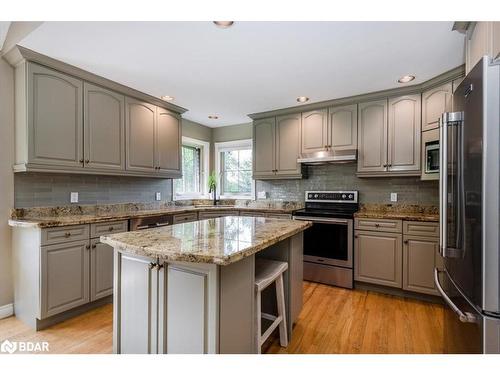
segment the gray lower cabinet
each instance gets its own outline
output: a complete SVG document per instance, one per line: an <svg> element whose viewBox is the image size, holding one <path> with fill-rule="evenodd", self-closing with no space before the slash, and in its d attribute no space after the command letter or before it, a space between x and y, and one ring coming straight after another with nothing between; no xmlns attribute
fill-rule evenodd
<svg viewBox="0 0 500 375"><path fill-rule="evenodd" d="M198 220L198 213L196 212L191 212L193 213L178 214L173 216L173 224L176 224L190 222Z"/></svg>
<svg viewBox="0 0 500 375"><path fill-rule="evenodd" d="M41 250L41 319L57 314L89 302L89 240L43 246Z"/></svg>
<svg viewBox="0 0 500 375"><path fill-rule="evenodd" d="M358 104L358 160L357 169L358 173L363 173L386 172L387 162L387 129L388 125L387 116L387 100L382 100L363 103Z"/></svg>
<svg viewBox="0 0 500 375"><path fill-rule="evenodd" d="M82 108L83 82L78 79L34 63L30 63L25 66L27 77L27 107L19 108L16 115L21 121L26 115L27 121L27 129L18 128L18 147L23 138L28 144L28 155L19 159L18 163L22 161L32 164L59 167L81 168L83 164L83 123ZM22 92L16 92L17 100L24 100ZM19 157L25 151L20 147L16 152ZM24 74L20 70L17 74Z"/></svg>
<svg viewBox="0 0 500 375"><path fill-rule="evenodd" d="M439 128L439 120L443 112L451 111L452 97L452 81L443 85L433 88L422 93L422 131L426 131Z"/></svg>
<svg viewBox="0 0 500 375"><path fill-rule="evenodd" d="M125 171L125 143L124 96L107 89L85 82L84 86L84 168Z"/></svg>
<svg viewBox="0 0 500 375"><path fill-rule="evenodd" d="M156 107L148 103L128 97L125 99L126 139L126 168L129 170L150 173L157 172L156 157L155 153L156 149Z"/></svg>
<svg viewBox="0 0 500 375"><path fill-rule="evenodd" d="M198 214L198 219L201 220L207 219L216 218L227 216L237 216L239 215L238 211L230 210L215 210L211 211L200 211Z"/></svg>
<svg viewBox="0 0 500 375"><path fill-rule="evenodd" d="M355 253L354 253L355 267L354 279L358 281L398 288L402 288L402 235L398 233L370 232L365 231L355 231Z"/></svg>
<svg viewBox="0 0 500 375"><path fill-rule="evenodd" d="M98 238L91 240L90 265L90 300L93 301L111 295L113 292L113 248L106 244L101 243Z"/></svg>
<svg viewBox="0 0 500 375"><path fill-rule="evenodd" d="M431 237L409 236L405 234L403 244L403 289L415 292L428 294L439 295L439 293L435 287L434 278L434 268L440 268L441 264L439 252L439 239Z"/></svg>

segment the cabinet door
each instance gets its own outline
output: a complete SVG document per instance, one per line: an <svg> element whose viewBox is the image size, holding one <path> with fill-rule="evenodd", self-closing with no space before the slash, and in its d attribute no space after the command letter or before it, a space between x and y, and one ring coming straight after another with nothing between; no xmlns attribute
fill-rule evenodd
<svg viewBox="0 0 500 375"><path fill-rule="evenodd" d="M274 176L275 164L275 118L260 119L254 122L253 153L253 170L254 178L263 177Z"/></svg>
<svg viewBox="0 0 500 375"><path fill-rule="evenodd" d="M156 128L156 107L148 103L126 97L126 158L127 160L126 169L134 171L151 172L156 172L155 166L156 158L155 140Z"/></svg>
<svg viewBox="0 0 500 375"><path fill-rule="evenodd" d="M276 153L275 164L276 174L278 175L301 174L301 166L297 162L300 152L300 134L301 114L290 114L292 115L281 116L276 118Z"/></svg>
<svg viewBox="0 0 500 375"><path fill-rule="evenodd" d="M113 248L106 244L101 243L98 238L91 240L90 267L90 300L93 301L109 295L113 294Z"/></svg>
<svg viewBox="0 0 500 375"><path fill-rule="evenodd" d="M156 164L159 168L159 173L172 174L181 174L181 121L180 116L163 108L159 107L157 109L157 141L156 145L157 149L157 160Z"/></svg>
<svg viewBox="0 0 500 375"><path fill-rule="evenodd" d="M325 151L328 144L328 120L327 109L321 109L323 110L318 110L302 113L301 135L302 143L301 152L304 154L313 153L319 151Z"/></svg>
<svg viewBox="0 0 500 375"><path fill-rule="evenodd" d="M92 84L84 82L84 140L85 168L90 168L120 170L125 170L125 132L124 109L124 96Z"/></svg>
<svg viewBox="0 0 500 375"><path fill-rule="evenodd" d="M421 95L413 95L394 98L389 100L389 117L388 140L388 167L389 171L399 172L408 171L420 171L421 117Z"/></svg>
<svg viewBox="0 0 500 375"><path fill-rule="evenodd" d="M202 354L207 352L206 335L208 329L206 316L208 312L207 301L207 296L208 282L206 274L191 269L178 267L174 265L169 265L167 272L167 301L166 305L167 311L166 315L167 329L167 350L169 354Z"/></svg>
<svg viewBox="0 0 500 375"><path fill-rule="evenodd" d="M357 104L345 106L335 107L329 108L329 144L334 151L352 150L357 148Z"/></svg>
<svg viewBox="0 0 500 375"><path fill-rule="evenodd" d="M360 231L356 231L355 238L355 259L354 276L355 280L370 283L399 288L402 288L402 234L391 233Z"/></svg>
<svg viewBox="0 0 500 375"><path fill-rule="evenodd" d="M67 167L73 167L79 169L83 166L83 139L82 102L83 82L70 76L55 71L29 62L28 67L28 135L29 163Z"/></svg>
<svg viewBox="0 0 500 375"><path fill-rule="evenodd" d="M434 278L434 268L439 266L438 257L440 256L438 248L439 244L438 238L431 238L412 236L405 236L403 244L403 289L416 292L437 295L440 293L435 289Z"/></svg>
<svg viewBox="0 0 500 375"><path fill-rule="evenodd" d="M158 293L159 273L153 259L135 256L130 256L117 252L116 257L115 297L114 324L114 349L117 353L128 354L144 354L157 353L158 347Z"/></svg>
<svg viewBox="0 0 500 375"><path fill-rule="evenodd" d="M452 97L452 82L450 82L422 93L422 131L434 129L439 127L439 120L443 112L451 111Z"/></svg>
<svg viewBox="0 0 500 375"><path fill-rule="evenodd" d="M41 319L57 314L89 302L89 252L90 246L88 240L84 241L77 241L53 245L41 246Z"/></svg>
<svg viewBox="0 0 500 375"><path fill-rule="evenodd" d="M363 103L358 104L358 172L382 172L386 171L387 159L387 100L376 101Z"/></svg>

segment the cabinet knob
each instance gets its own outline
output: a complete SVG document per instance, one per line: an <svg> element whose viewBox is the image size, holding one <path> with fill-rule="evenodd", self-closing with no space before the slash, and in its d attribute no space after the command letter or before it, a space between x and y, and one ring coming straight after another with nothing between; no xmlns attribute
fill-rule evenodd
<svg viewBox="0 0 500 375"><path fill-rule="evenodd" d="M108 229L109 231L113 231L114 229L113 225L112 227L111 225Z"/></svg>
<svg viewBox="0 0 500 375"><path fill-rule="evenodd" d="M79 161L80 163L84 163L84 159L80 159Z"/></svg>
<svg viewBox="0 0 500 375"><path fill-rule="evenodd" d="M88 251L90 249L90 245L86 245L85 249L86 248Z"/></svg>
<svg viewBox="0 0 500 375"><path fill-rule="evenodd" d="M358 238L359 237L356 233L356 235L354 235L354 238Z"/></svg>
<svg viewBox="0 0 500 375"><path fill-rule="evenodd" d="M403 242L404 244L408 244L409 242L409 240L404 240Z"/></svg>
<svg viewBox="0 0 500 375"><path fill-rule="evenodd" d="M94 249L98 246L96 244L92 244L92 248Z"/></svg>
<svg viewBox="0 0 500 375"><path fill-rule="evenodd" d="M69 232L67 232L63 235L67 238L71 236L71 233Z"/></svg>
<svg viewBox="0 0 500 375"><path fill-rule="evenodd" d="M375 226L376 227L380 227L380 224L376 223Z"/></svg>
<svg viewBox="0 0 500 375"><path fill-rule="evenodd" d="M149 262L148 268L150 269L154 269L157 265L156 263L152 262L150 264Z"/></svg>
<svg viewBox="0 0 500 375"><path fill-rule="evenodd" d="M86 159L85 162L87 164L91 161L88 159Z"/></svg>

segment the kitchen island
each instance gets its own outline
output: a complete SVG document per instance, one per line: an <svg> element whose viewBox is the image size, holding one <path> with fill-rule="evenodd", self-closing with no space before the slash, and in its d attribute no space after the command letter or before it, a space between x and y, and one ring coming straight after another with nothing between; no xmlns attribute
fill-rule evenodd
<svg viewBox="0 0 500 375"><path fill-rule="evenodd" d="M259 217L228 216L159 228L102 236L100 241L114 247L114 305L113 348L115 353L255 353L255 293L254 289L255 257L286 261L289 266L284 276L288 335L292 337L292 327L302 307L302 232L310 226L309 222ZM275 308L274 288L268 288L262 298L263 310L270 311Z"/></svg>

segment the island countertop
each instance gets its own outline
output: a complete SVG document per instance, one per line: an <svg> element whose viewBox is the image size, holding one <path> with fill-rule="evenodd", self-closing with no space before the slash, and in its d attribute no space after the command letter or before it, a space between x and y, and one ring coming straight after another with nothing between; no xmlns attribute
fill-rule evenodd
<svg viewBox="0 0 500 375"><path fill-rule="evenodd" d="M228 216L224 217L179 224L157 228L102 236L101 241L123 252L168 261L181 261L199 263L210 263L220 265L227 265L252 255L270 246L296 234L310 227L312 223L305 221L299 221L261 217Z"/></svg>

